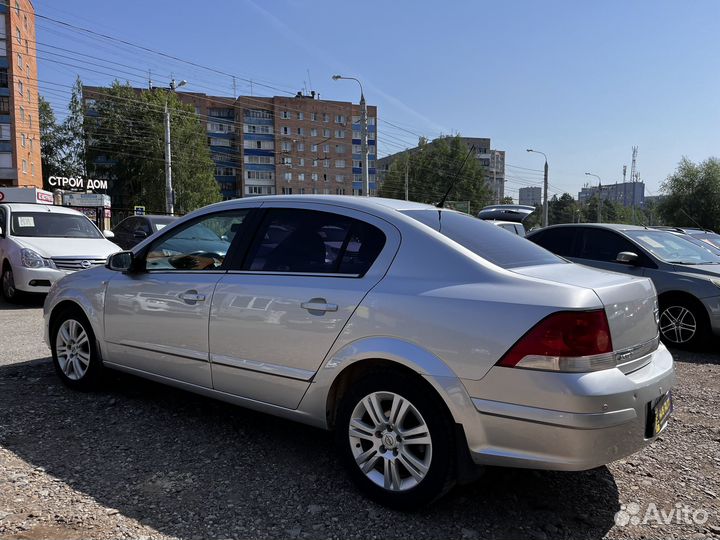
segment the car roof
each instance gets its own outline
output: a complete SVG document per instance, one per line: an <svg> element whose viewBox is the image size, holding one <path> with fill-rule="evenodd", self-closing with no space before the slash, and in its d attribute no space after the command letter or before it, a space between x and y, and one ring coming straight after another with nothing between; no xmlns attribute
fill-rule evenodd
<svg viewBox="0 0 720 540"><path fill-rule="evenodd" d="M79 215L84 215L78 211L71 208L61 206L41 204L23 203L1 203L2 206L9 207L12 211L19 212L43 212Z"/></svg>
<svg viewBox="0 0 720 540"><path fill-rule="evenodd" d="M640 230L651 230L647 227L638 225L622 224L589 223L588 223L569 223L565 224L551 225L531 232L535 233L546 230L567 227L586 227L607 229L619 231Z"/></svg>

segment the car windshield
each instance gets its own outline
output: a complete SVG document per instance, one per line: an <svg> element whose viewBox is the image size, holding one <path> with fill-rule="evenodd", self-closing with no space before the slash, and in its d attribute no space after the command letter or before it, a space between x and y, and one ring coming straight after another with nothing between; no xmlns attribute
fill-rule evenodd
<svg viewBox="0 0 720 540"><path fill-rule="evenodd" d="M22 237L97 238L104 238L100 232L87 217L81 215L61 213L43 212L12 212L11 235Z"/></svg>
<svg viewBox="0 0 720 540"><path fill-rule="evenodd" d="M695 232L689 234L693 238L703 242L716 249L720 249L720 235L711 232L707 232L693 233Z"/></svg>
<svg viewBox="0 0 720 540"><path fill-rule="evenodd" d="M515 234L509 234L501 228L471 216L457 212L429 210L408 210L403 213L430 227L494 264L507 269L528 266L565 263L566 261L537 245Z"/></svg>
<svg viewBox="0 0 720 540"><path fill-rule="evenodd" d="M165 217L155 217L150 220L152 226L154 231L156 232L162 229L167 225L171 223L177 219L177 218L170 216Z"/></svg>
<svg viewBox="0 0 720 540"><path fill-rule="evenodd" d="M642 230L633 230L624 232L653 255L668 263L693 265L704 264L720 264L720 256L714 254L710 250L674 234L664 231Z"/></svg>

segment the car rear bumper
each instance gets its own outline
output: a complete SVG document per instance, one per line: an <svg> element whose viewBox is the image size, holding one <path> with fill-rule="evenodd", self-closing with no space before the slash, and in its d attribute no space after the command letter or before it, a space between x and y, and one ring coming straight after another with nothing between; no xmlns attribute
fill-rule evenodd
<svg viewBox="0 0 720 540"><path fill-rule="evenodd" d="M16 289L26 292L47 294L52 284L63 277L72 272L50 268L29 268L17 266L13 268L13 277Z"/></svg>
<svg viewBox="0 0 720 540"><path fill-rule="evenodd" d="M560 470L586 470L606 464L638 451L655 439L648 425L651 406L669 391L675 382L672 356L661 344L644 367L627 374L617 369L584 374L555 373L506 368L494 368L481 381L464 381L471 395L483 395L472 399L476 414L464 426L472 459L478 464ZM509 403L506 396L519 396L518 403Z"/></svg>

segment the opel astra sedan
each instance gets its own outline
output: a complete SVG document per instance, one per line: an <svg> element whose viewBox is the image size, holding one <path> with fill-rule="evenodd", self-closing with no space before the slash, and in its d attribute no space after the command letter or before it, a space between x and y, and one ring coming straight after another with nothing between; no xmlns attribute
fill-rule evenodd
<svg viewBox="0 0 720 540"><path fill-rule="evenodd" d="M642 449L665 428L672 406L673 360L658 338L656 293L650 280L595 270L571 263L522 238L468 215L405 201L335 196L275 196L229 201L206 207L177 221L131 250L111 255L106 266L70 275L53 287L45 303L46 336L59 377L70 387L84 390L96 383L103 369L112 368L261 411L335 431L338 450L358 488L374 499L395 508L414 509L435 500L455 483L470 480L482 464L572 471L597 467ZM221 254L192 229L210 229L230 244ZM179 254L175 237L197 237L196 244Z"/></svg>

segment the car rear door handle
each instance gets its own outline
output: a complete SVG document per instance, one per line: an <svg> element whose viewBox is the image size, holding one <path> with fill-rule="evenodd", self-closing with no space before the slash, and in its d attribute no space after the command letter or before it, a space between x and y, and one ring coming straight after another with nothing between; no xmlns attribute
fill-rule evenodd
<svg viewBox="0 0 720 540"><path fill-rule="evenodd" d="M180 299L181 299L187 303L192 303L201 302L205 300L205 295L197 293L197 291L191 290L193 291L188 291L180 295Z"/></svg>
<svg viewBox="0 0 720 540"><path fill-rule="evenodd" d="M309 311L328 312L333 312L338 311L338 305L334 304L326 303L325 299L318 298L314 298L307 302L301 303L301 307Z"/></svg>

